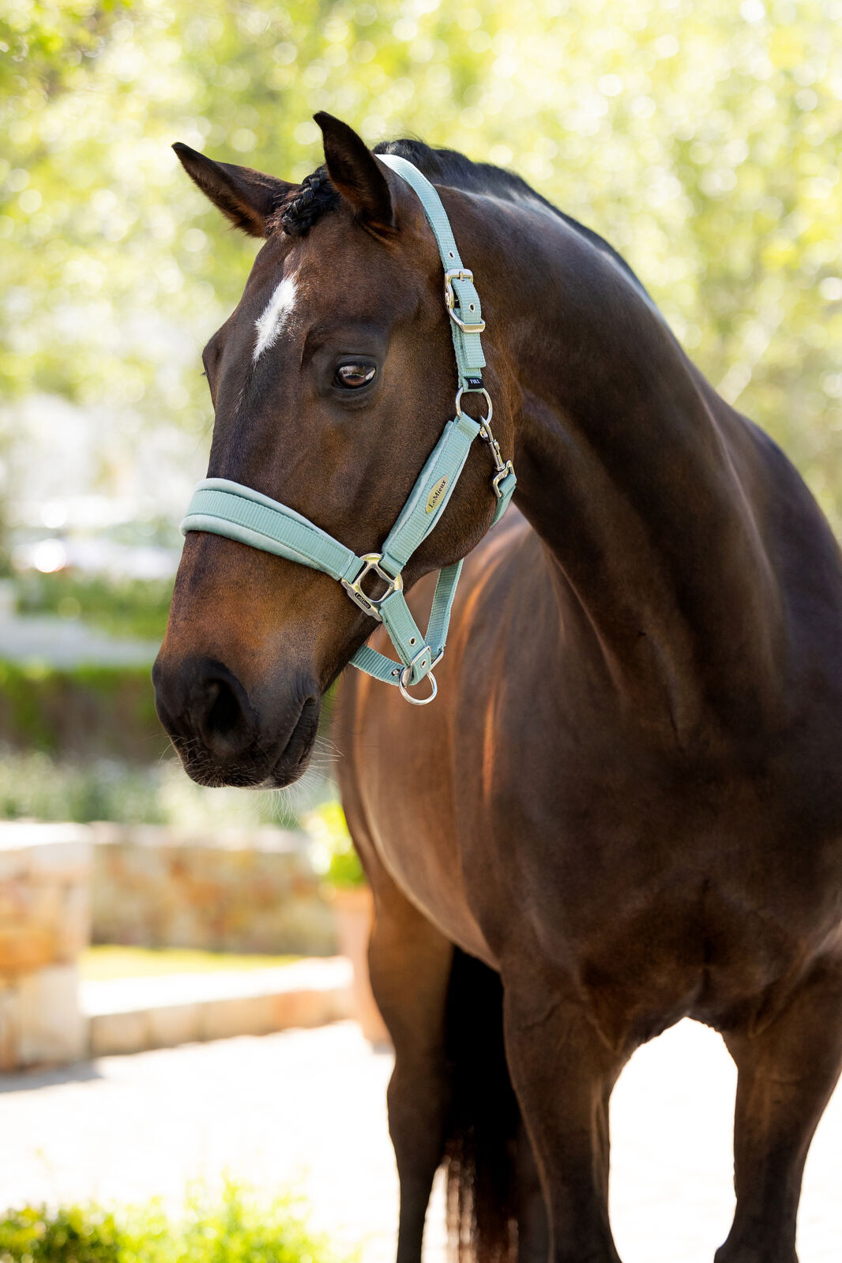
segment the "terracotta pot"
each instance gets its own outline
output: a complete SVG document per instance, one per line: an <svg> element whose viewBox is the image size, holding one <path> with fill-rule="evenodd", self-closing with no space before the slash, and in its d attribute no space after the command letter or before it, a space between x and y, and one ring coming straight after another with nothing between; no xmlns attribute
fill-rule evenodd
<svg viewBox="0 0 842 1263"><path fill-rule="evenodd" d="M351 960L353 969L353 990L357 1017L366 1039L376 1046L390 1044L390 1037L375 1001L370 984L367 953L373 918L373 899L370 889L366 886L335 889L331 892L331 903L334 910L339 952Z"/></svg>

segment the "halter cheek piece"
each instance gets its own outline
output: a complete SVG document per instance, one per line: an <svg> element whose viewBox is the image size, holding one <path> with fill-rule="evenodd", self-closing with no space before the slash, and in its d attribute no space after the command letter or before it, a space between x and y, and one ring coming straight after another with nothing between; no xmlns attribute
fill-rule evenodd
<svg viewBox="0 0 842 1263"><path fill-rule="evenodd" d="M477 435L489 445L495 465L491 483L497 502L494 523L504 514L517 483L512 462L504 461L491 428L492 405L481 376L485 363L480 336L485 327L471 271L463 267L444 207L435 188L412 163L395 155L378 155L379 159L403 178L417 192L438 245L444 268L445 302L450 321L459 379L455 417L447 423L380 553L357 555L313 523L286 506L243 485L221 478L206 479L198 485L181 526L182 533L201 531L217 534L324 572L342 584L351 600L376 622L383 622L401 662L396 662L364 644L351 660L355 666L382 681L397 686L408 702L424 705L435 698L437 687L432 671L443 655L454 597L463 562L459 562L440 570L426 636L422 636L410 612L403 591L402 569L442 516ZM487 407L487 416L476 420L461 411L462 395L473 391L482 395ZM384 595L368 596L362 585L371 573L388 586ZM429 675L432 693L424 699L415 699L406 691Z"/></svg>

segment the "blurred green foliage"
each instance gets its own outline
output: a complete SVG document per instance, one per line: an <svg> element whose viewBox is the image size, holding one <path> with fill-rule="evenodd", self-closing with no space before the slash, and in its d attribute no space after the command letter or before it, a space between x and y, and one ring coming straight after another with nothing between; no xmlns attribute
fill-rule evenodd
<svg viewBox="0 0 842 1263"><path fill-rule="evenodd" d="M218 157L299 179L321 161L313 111L326 108L359 128L368 141L413 134L517 170L564 209L598 230L623 252L651 291L684 345L723 394L767 427L799 463L838 529L842 521L842 256L839 134L842 130L842 0L635 0L469 0L454 6L435 0L243 0L135 0L129 5L81 0L0 0L0 39L8 47L0 87L0 126L6 139L0 164L0 289L3 293L1 372L11 392L51 391L88 404L108 404L122 424L138 426L165 417L202 435L210 417L197 350L238 298L255 245L227 229L182 173L168 146L177 138Z"/></svg>
<svg viewBox="0 0 842 1263"><path fill-rule="evenodd" d="M314 864L317 870L323 873L327 884L335 888L346 889L364 885L366 880L360 860L354 848L341 803L333 798L329 798L305 816L303 821L311 838Z"/></svg>
<svg viewBox="0 0 842 1263"><path fill-rule="evenodd" d="M286 1196L269 1203L259 1202L231 1183L216 1203L207 1197L192 1197L181 1220L168 1216L157 1201L141 1208L111 1212L95 1206L76 1206L51 1210L44 1207L28 1207L0 1216L0 1263L330 1263L335 1257L324 1238L310 1231L300 1203Z"/></svg>
<svg viewBox="0 0 842 1263"><path fill-rule="evenodd" d="M41 661L13 662L0 660L0 742L16 749L33 749L56 755L84 759L110 758L148 765L159 759L170 746L156 715L149 667L95 665L84 663L60 668Z"/></svg>
<svg viewBox="0 0 842 1263"><path fill-rule="evenodd" d="M127 5L131 0L114 0L98 3L94 0L11 0L4 0L0 8L0 85L18 87L24 84L40 84L50 93L61 87L72 70L81 64L83 57L95 57L102 47L103 38L107 35L110 15Z"/></svg>
<svg viewBox="0 0 842 1263"><path fill-rule="evenodd" d="M74 622L77 618L112 635L160 641L164 636L173 586L173 580L124 579L120 580L99 576L88 576L68 571L43 574L33 570L16 576L17 606L21 615L53 614Z"/></svg>
<svg viewBox="0 0 842 1263"><path fill-rule="evenodd" d="M33 819L85 823L98 820L108 820L129 824L169 824L161 798L161 792L166 774L164 770L150 769L139 770L114 761L91 761L81 765L55 761L43 752L21 753L5 752L0 760L0 819Z"/></svg>
<svg viewBox="0 0 842 1263"><path fill-rule="evenodd" d="M121 1246L121 1234L111 1214L100 1210L84 1210L74 1207L51 1213L44 1208L27 1207L0 1220L0 1263L67 1263L72 1259L77 1263L118 1263L124 1256Z"/></svg>
<svg viewBox="0 0 842 1263"><path fill-rule="evenodd" d="M90 758L83 761L54 758L42 751L18 752L0 750L0 819L29 819L78 822L107 821L124 824L168 825L199 831L257 828L266 824L298 829L300 808L329 791L317 773L310 773L298 788L247 794L235 788L205 788L190 781L175 758L142 768L116 759Z"/></svg>

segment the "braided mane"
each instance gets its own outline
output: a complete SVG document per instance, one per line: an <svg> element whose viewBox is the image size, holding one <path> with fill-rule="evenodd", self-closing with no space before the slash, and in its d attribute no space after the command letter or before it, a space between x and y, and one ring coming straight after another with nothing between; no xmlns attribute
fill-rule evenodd
<svg viewBox="0 0 842 1263"><path fill-rule="evenodd" d="M533 202L560 218L602 252L609 255L645 294L645 289L625 259L598 234L561 211L516 174L488 163L474 162L459 152L447 149L436 149L418 140L401 139L378 143L372 151L376 154L396 154L409 160L434 183L444 184L470 192L491 194L498 198L518 202ZM307 177L275 214L273 224L290 236L304 236L322 216L339 207L340 195L330 181L326 167L322 165Z"/></svg>
<svg viewBox="0 0 842 1263"><path fill-rule="evenodd" d="M276 222L285 234L291 236L304 236L323 214L336 208L339 203L339 194L330 182L326 167L322 165L314 172L307 176L298 188L293 197L282 205L276 217Z"/></svg>

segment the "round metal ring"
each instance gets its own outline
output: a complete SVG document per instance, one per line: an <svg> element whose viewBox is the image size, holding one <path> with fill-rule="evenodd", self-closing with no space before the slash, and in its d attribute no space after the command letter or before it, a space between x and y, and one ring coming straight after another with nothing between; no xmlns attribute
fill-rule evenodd
<svg viewBox="0 0 842 1263"><path fill-rule="evenodd" d="M437 694L437 683L431 670L426 677L430 682L432 686L432 692L427 698L417 699L410 695L407 689L407 684L406 679L411 671L411 667L406 667L401 673L399 681L399 689L402 696L411 704L418 706L423 706L428 704L433 701Z"/></svg>
<svg viewBox="0 0 842 1263"><path fill-rule="evenodd" d="M478 391L471 391L470 394L481 394L485 399L487 406L487 413L486 417L476 418L481 424L490 425L493 415L493 406L491 398L487 391L484 388ZM460 387L456 396L455 406L457 418L462 415L461 402L462 395L465 391L465 387Z"/></svg>

